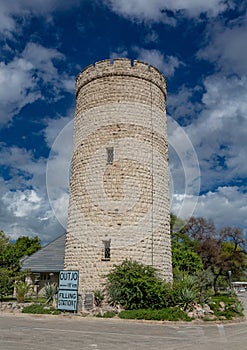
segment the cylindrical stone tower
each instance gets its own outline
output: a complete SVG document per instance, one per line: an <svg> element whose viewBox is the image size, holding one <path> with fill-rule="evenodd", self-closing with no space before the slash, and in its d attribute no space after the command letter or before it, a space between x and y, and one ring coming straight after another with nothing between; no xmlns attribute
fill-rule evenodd
<svg viewBox="0 0 247 350"><path fill-rule="evenodd" d="M104 276L115 264L119 264L126 259L131 259L148 265L152 265L159 270L160 276L166 280L172 280L170 233L170 225L168 157L168 148L166 122L166 82L164 76L155 68L139 61L132 62L128 59L116 59L112 62L105 60L89 66L82 71L76 80L76 108L74 128L74 145L71 174L70 195L65 260L65 269L75 269L80 271L80 285L79 289L82 294L100 288L105 281Z"/></svg>

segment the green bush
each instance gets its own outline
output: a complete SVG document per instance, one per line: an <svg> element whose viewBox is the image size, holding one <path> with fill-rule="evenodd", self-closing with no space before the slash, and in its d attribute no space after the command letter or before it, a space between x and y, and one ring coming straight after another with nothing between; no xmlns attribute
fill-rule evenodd
<svg viewBox="0 0 247 350"><path fill-rule="evenodd" d="M97 317L108 318L112 318L116 316L116 313L114 312L107 311L103 314L98 313L96 316Z"/></svg>
<svg viewBox="0 0 247 350"><path fill-rule="evenodd" d="M156 310L148 309L130 310L126 310L119 313L119 317L123 319L135 319L142 320L140 319L149 320L156 320L165 321L163 320L172 321L191 321L192 319L186 315L186 313L178 308L174 307L172 308L168 308Z"/></svg>
<svg viewBox="0 0 247 350"><path fill-rule="evenodd" d="M39 304L33 304L28 306L27 306L23 308L22 312L24 313L39 314L51 314L56 315L61 314L61 311L56 309L53 307L49 307L45 305Z"/></svg>
<svg viewBox="0 0 247 350"><path fill-rule="evenodd" d="M148 308L159 309L167 307L170 303L171 293L171 288L170 284L165 284L161 279L157 277L157 272L155 268L133 261L125 260L122 264L117 266L115 265L112 271L107 275L106 290L109 296L110 300L113 304L120 304L125 309L143 309Z"/></svg>
<svg viewBox="0 0 247 350"><path fill-rule="evenodd" d="M94 291L94 295L95 305L97 306L101 306L102 303L104 299L104 295L102 291L100 290L96 290Z"/></svg>

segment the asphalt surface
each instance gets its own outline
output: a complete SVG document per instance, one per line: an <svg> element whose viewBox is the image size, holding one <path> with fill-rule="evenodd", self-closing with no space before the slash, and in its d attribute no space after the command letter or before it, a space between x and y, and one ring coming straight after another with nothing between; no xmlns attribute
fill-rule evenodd
<svg viewBox="0 0 247 350"><path fill-rule="evenodd" d="M247 322L222 324L210 323L171 323L143 322L111 319L84 318L77 316L71 317L42 315L42 316L33 315L0 313L0 350L38 350L43 349L64 350L81 349L86 350L90 349L101 350L178 350L182 349L199 350L247 350Z"/></svg>
<svg viewBox="0 0 247 350"><path fill-rule="evenodd" d="M229 323L201 322L184 323L136 321L113 319L84 318L80 316L55 316L45 315L15 314L0 312L0 350L39 350L43 349L62 350L75 350L79 349L86 350L90 349L101 350L185 350L247 350L247 321ZM242 301L245 308L245 315L247 318L247 292L239 294L239 299Z"/></svg>

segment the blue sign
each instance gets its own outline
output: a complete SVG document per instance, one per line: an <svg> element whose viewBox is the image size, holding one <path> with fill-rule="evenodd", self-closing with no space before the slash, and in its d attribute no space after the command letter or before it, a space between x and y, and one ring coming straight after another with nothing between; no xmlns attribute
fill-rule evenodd
<svg viewBox="0 0 247 350"><path fill-rule="evenodd" d="M65 290L59 290L58 295L58 309L62 310L71 311L77 311L77 307L78 297L77 291Z"/></svg>
<svg viewBox="0 0 247 350"><path fill-rule="evenodd" d="M78 295L79 273L79 271L75 270L62 270L64 271L60 271L59 280L58 302L58 309L68 311L77 311Z"/></svg>
<svg viewBox="0 0 247 350"><path fill-rule="evenodd" d="M60 271L59 280L59 289L74 290L78 290L79 278L79 271L75 270L62 270L64 271Z"/></svg>

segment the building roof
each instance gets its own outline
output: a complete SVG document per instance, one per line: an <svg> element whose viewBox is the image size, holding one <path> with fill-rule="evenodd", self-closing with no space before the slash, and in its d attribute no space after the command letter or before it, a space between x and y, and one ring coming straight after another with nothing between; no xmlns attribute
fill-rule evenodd
<svg viewBox="0 0 247 350"><path fill-rule="evenodd" d="M65 244L66 240L66 234L62 234L64 235L60 236L30 256L25 258L22 262L22 270L27 269L37 273L42 272L58 272L64 269Z"/></svg>

